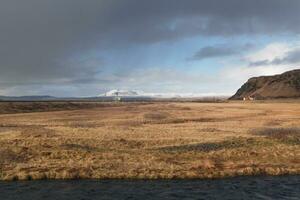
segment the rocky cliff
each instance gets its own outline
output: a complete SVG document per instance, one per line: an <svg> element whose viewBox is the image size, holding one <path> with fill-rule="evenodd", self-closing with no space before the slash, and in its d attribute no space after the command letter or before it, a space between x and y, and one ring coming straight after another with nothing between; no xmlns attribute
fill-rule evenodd
<svg viewBox="0 0 300 200"><path fill-rule="evenodd" d="M264 99L281 98L300 98L300 68L295 70L289 71L282 74L271 76L267 76L255 77L251 78L237 91L235 95L230 98L232 100L236 100L246 98Z"/></svg>

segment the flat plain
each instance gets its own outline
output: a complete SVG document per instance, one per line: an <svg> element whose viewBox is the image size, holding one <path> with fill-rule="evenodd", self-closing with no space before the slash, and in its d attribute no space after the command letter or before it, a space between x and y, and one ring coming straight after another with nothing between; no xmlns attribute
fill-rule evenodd
<svg viewBox="0 0 300 200"><path fill-rule="evenodd" d="M248 102L234 101L219 103L174 102L128 103L97 103L93 102L71 103L49 102L37 103L30 102L24 103L0 103L0 180L64 179L88 178L103 179L111 178L118 179L146 179L199 178L218 178L248 175L273 175L300 174L300 100L291 100L289 101L260 101Z"/></svg>

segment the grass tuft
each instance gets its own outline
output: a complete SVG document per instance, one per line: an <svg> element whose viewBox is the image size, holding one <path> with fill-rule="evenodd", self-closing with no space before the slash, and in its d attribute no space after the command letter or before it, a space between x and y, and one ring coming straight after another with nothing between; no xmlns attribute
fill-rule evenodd
<svg viewBox="0 0 300 200"><path fill-rule="evenodd" d="M224 150L240 148L246 148L244 147L252 148L256 146L262 145L266 145L269 144L264 141L258 140L251 138L233 138L220 142L212 142L204 143L192 144L176 146L166 147L160 148L160 150L170 152L186 152L190 151L199 152L204 152L208 153L208 152Z"/></svg>
<svg viewBox="0 0 300 200"><path fill-rule="evenodd" d="M163 112L152 112L144 114L144 119L148 120L152 120L157 121L167 119L169 117L169 113Z"/></svg>
<svg viewBox="0 0 300 200"><path fill-rule="evenodd" d="M285 143L291 144L295 144L300 145L300 128L298 127L291 127L287 128L263 128L255 129L251 130L252 133L256 135L268 137L267 138L275 139Z"/></svg>

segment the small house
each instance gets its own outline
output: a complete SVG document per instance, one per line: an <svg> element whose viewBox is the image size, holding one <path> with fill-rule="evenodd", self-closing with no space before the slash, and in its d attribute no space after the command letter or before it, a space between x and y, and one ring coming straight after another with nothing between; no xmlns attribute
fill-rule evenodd
<svg viewBox="0 0 300 200"><path fill-rule="evenodd" d="M243 97L243 101L254 101L255 99L255 98L251 96L246 96L248 97Z"/></svg>

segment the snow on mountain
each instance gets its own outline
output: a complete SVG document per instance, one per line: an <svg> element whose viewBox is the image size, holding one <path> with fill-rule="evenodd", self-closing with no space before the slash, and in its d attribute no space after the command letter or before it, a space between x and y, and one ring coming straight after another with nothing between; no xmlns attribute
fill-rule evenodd
<svg viewBox="0 0 300 200"><path fill-rule="evenodd" d="M145 93L140 91L130 90L123 90L113 89L115 90L111 90L103 94L99 95L100 96L113 97L117 96L124 97L142 97L161 98L190 98L207 97L226 96L228 96L228 94L224 94L206 93Z"/></svg>
<svg viewBox="0 0 300 200"><path fill-rule="evenodd" d="M196 98L211 97L228 96L228 94L224 94L208 93L143 93L143 96L151 97L156 98Z"/></svg>
<svg viewBox="0 0 300 200"><path fill-rule="evenodd" d="M106 96L108 97L121 96L129 97L134 96L140 96L138 92L137 91L125 90L120 90L114 89L116 90L111 90L101 95L98 96Z"/></svg>

